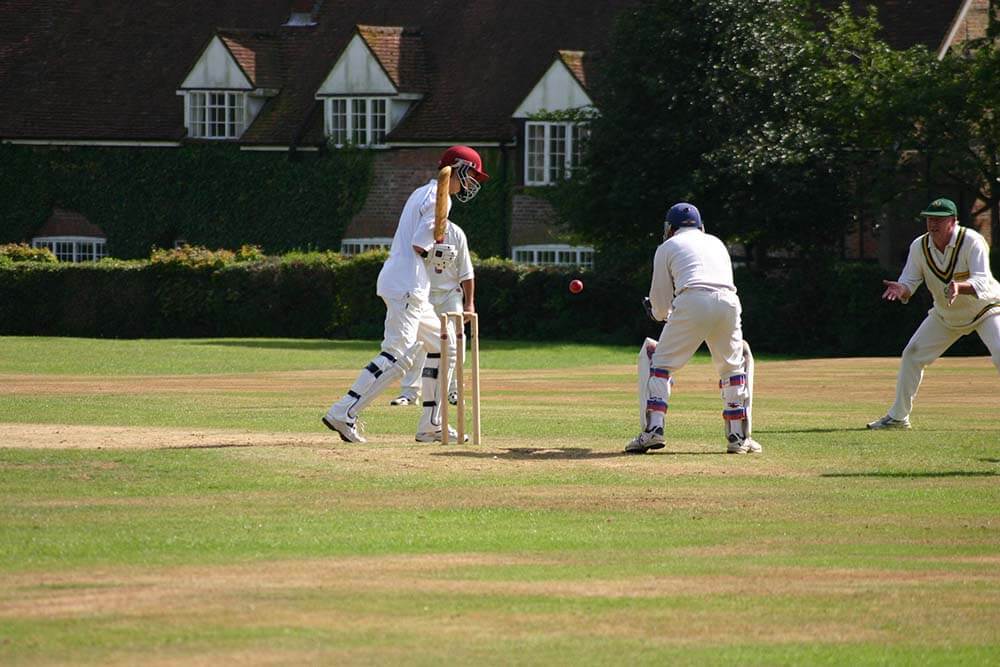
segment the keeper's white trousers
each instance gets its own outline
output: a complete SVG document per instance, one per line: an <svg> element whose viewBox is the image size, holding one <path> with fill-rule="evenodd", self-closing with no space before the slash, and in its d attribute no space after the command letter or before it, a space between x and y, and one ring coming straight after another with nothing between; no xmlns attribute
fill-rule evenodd
<svg viewBox="0 0 1000 667"><path fill-rule="evenodd" d="M651 367L666 369L672 374L684 366L691 358L703 341L707 344L720 379L744 372L743 338L741 324L741 304L735 292L728 290L715 291L699 289L686 289L674 298L672 311L663 327L655 352L651 359Z"/></svg>
<svg viewBox="0 0 1000 667"><path fill-rule="evenodd" d="M913 403L923 376L924 368L934 362L955 342L962 336L976 332L989 350L994 365L1000 372L1000 314L987 317L975 326L962 329L947 328L934 314L929 314L913 335L903 351L897 381L895 402L887 414L894 419L902 420L908 417L912 410Z"/></svg>

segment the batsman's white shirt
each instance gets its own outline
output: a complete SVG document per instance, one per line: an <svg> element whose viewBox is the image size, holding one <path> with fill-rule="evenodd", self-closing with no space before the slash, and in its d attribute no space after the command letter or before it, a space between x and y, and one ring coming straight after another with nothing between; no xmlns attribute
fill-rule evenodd
<svg viewBox="0 0 1000 667"><path fill-rule="evenodd" d="M429 276L423 259L414 252L414 246L428 250L434 245L434 222L437 187L437 179L431 179L427 184L415 190L405 204L390 249L389 257L379 273L377 284L377 295L385 299L402 299L409 295L424 300L428 298L430 286ZM448 203L449 212L452 204L449 196Z"/></svg>
<svg viewBox="0 0 1000 667"><path fill-rule="evenodd" d="M928 234L921 235L911 243L906 263L898 281L909 289L912 295L923 281L933 297L933 305L928 314L934 316L948 328L960 330L972 327L986 317L1000 314L1000 286L990 273L988 244L976 230L956 225L948 244L942 252L938 250ZM969 281L976 291L975 295L958 295L953 304L949 305L945 293L945 288L952 279L958 282Z"/></svg>
<svg viewBox="0 0 1000 667"><path fill-rule="evenodd" d="M681 228L659 246L655 254L652 281L649 296L653 314L659 320L666 320L671 310L674 298L690 288L701 288L712 291L727 290L736 293L730 257L727 249L721 240L696 228Z"/></svg>

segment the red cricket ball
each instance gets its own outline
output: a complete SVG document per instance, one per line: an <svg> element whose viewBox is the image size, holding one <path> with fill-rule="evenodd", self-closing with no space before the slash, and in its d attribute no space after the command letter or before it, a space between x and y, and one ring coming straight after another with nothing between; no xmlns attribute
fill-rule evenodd
<svg viewBox="0 0 1000 667"><path fill-rule="evenodd" d="M569 291L574 294L577 294L583 291L584 286L582 281L578 279L573 279L569 284Z"/></svg>

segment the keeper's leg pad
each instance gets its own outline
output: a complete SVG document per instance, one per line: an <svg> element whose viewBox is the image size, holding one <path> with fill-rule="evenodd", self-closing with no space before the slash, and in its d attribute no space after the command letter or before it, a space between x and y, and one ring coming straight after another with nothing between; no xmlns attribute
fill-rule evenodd
<svg viewBox="0 0 1000 667"><path fill-rule="evenodd" d="M744 341L744 363L742 372L733 374L720 380L720 388L724 405L723 414L727 441L732 434L741 440L751 437L752 427L752 406L753 358L748 344Z"/></svg>
<svg viewBox="0 0 1000 667"><path fill-rule="evenodd" d="M448 398L438 396L440 384L439 378L441 357L440 353L427 353L422 372L422 411L417 430L418 433L426 433L440 430L441 424L440 401Z"/></svg>
<svg viewBox="0 0 1000 667"><path fill-rule="evenodd" d="M670 395L672 379L668 370L651 367L651 360L658 342L648 337L640 349L638 357L638 384L640 427L644 431L652 427L662 427Z"/></svg>
<svg viewBox="0 0 1000 667"><path fill-rule="evenodd" d="M423 342L417 342L398 358L389 352L383 351L378 355L366 366L341 402L346 409L347 415L350 419L354 419L369 404L388 386L401 378L410 367L417 353L422 348Z"/></svg>

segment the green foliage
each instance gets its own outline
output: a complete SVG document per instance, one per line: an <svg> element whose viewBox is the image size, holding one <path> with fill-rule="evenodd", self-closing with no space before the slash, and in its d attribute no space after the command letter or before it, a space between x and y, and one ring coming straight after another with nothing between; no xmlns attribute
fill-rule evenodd
<svg viewBox="0 0 1000 667"><path fill-rule="evenodd" d="M480 151L484 164L484 168L490 177L473 200L465 204L456 201L451 212L451 217L466 233L472 247L478 255L485 257L509 255L509 212L510 189L516 178L514 166L508 161L507 152L496 149L485 149Z"/></svg>
<svg viewBox="0 0 1000 667"><path fill-rule="evenodd" d="M46 248L34 248L27 244L23 243L12 243L0 245L0 257L4 258L12 262L23 262L27 261L49 263L54 263L58 261L50 249Z"/></svg>
<svg viewBox="0 0 1000 667"><path fill-rule="evenodd" d="M273 253L299 248L337 248L347 223L365 200L372 171L372 154L356 149L290 156L239 150L239 146L199 144L167 149L83 148L55 149L0 145L0 241L22 241L30 238L56 206L79 211L108 235L108 253L123 258L147 257L152 246L171 247L178 238L199 246L236 248L249 243Z"/></svg>

